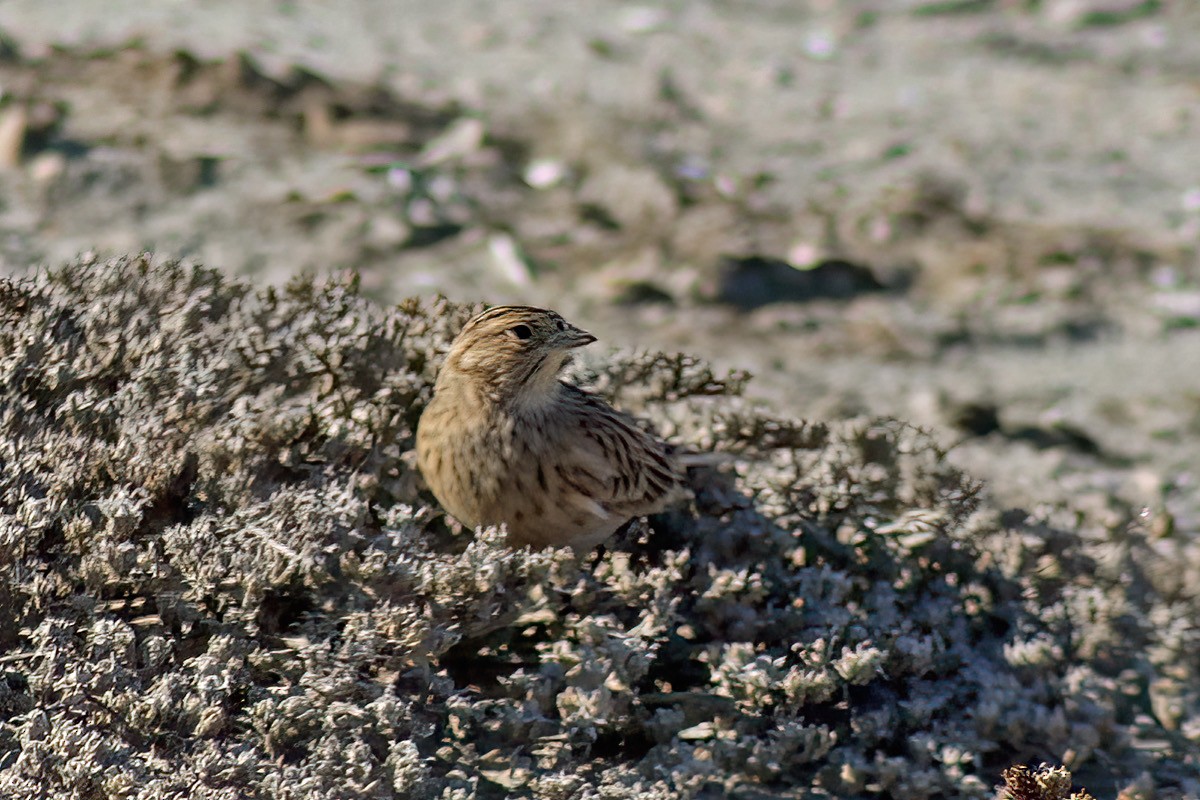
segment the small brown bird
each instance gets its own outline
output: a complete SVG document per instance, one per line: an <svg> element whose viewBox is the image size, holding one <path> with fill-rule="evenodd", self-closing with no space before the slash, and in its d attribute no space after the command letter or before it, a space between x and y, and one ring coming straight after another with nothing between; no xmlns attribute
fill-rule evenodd
<svg viewBox="0 0 1200 800"><path fill-rule="evenodd" d="M572 546L578 553L593 548L633 517L660 511L689 495L662 441L644 432L602 400L557 378L572 350L596 341L594 336L570 324L553 311L527 306L498 306L472 318L455 339L435 382L434 397L421 416L416 437L419 469L443 508L469 527L504 523L512 546Z"/></svg>

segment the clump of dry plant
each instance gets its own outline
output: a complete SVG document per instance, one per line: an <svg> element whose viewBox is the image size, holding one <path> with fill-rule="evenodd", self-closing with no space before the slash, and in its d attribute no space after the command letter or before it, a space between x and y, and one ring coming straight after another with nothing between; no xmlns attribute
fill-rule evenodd
<svg viewBox="0 0 1200 800"><path fill-rule="evenodd" d="M694 505L651 518L582 563L565 550L513 551L493 528L476 537L452 536L418 486L411 456L417 423L450 340L476 310L430 299L384 309L361 297L352 279L255 289L207 269L137 257L84 261L0 285L0 796L126 798L673 797L988 797L1001 771L1015 762L1060 761L1092 789L1113 793L1148 774L1160 799L1200 795L1199 637L1200 553L1195 542L1098 524L1065 509L996 510L921 431L891 420L856 420L826 427L765 413L740 397L744 376L721 376L693 358L611 353L580 368L579 380L687 447L755 453L728 468L694 474Z"/></svg>

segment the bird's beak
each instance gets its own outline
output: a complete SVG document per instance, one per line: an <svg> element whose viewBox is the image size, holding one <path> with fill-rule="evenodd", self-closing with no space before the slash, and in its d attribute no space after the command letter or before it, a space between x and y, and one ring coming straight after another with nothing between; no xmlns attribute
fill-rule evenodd
<svg viewBox="0 0 1200 800"><path fill-rule="evenodd" d="M577 328L571 327L559 334L559 346L564 349L572 349L585 346L597 341L596 337L587 332Z"/></svg>

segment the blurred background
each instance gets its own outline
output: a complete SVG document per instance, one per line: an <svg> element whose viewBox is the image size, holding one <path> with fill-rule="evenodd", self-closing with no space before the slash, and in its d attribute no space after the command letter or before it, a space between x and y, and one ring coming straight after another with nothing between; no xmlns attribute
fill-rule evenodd
<svg viewBox="0 0 1200 800"><path fill-rule="evenodd" d="M0 272L18 274L92 250L103 256L147 250L201 262L262 285L298 274L356 270L380 302L439 292L464 301L518 301L552 306L601 337L601 347L684 350L756 376L750 396L794 415L825 420L884 413L930 428L958 464L988 481L999 502L1038 511L1064 509L1163 534L1200 531L1200 5L1166 0L793 0L654 2L511 0L507 2L266 2L178 0L158 3L8 1L0 9Z"/></svg>

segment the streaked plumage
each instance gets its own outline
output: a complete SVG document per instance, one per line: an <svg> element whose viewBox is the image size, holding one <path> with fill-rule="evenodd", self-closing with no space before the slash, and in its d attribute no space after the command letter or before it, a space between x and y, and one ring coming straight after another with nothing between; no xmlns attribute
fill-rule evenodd
<svg viewBox="0 0 1200 800"><path fill-rule="evenodd" d="M644 432L602 400L557 378L572 349L595 342L595 337L570 324L554 311L525 306L503 306L490 309L470 320L453 343L436 381L434 397L421 417L417 434L418 466L435 496L450 514L469 527L505 523L512 546L570 545L580 552L594 547L632 517L658 512L688 495L663 442Z"/></svg>

